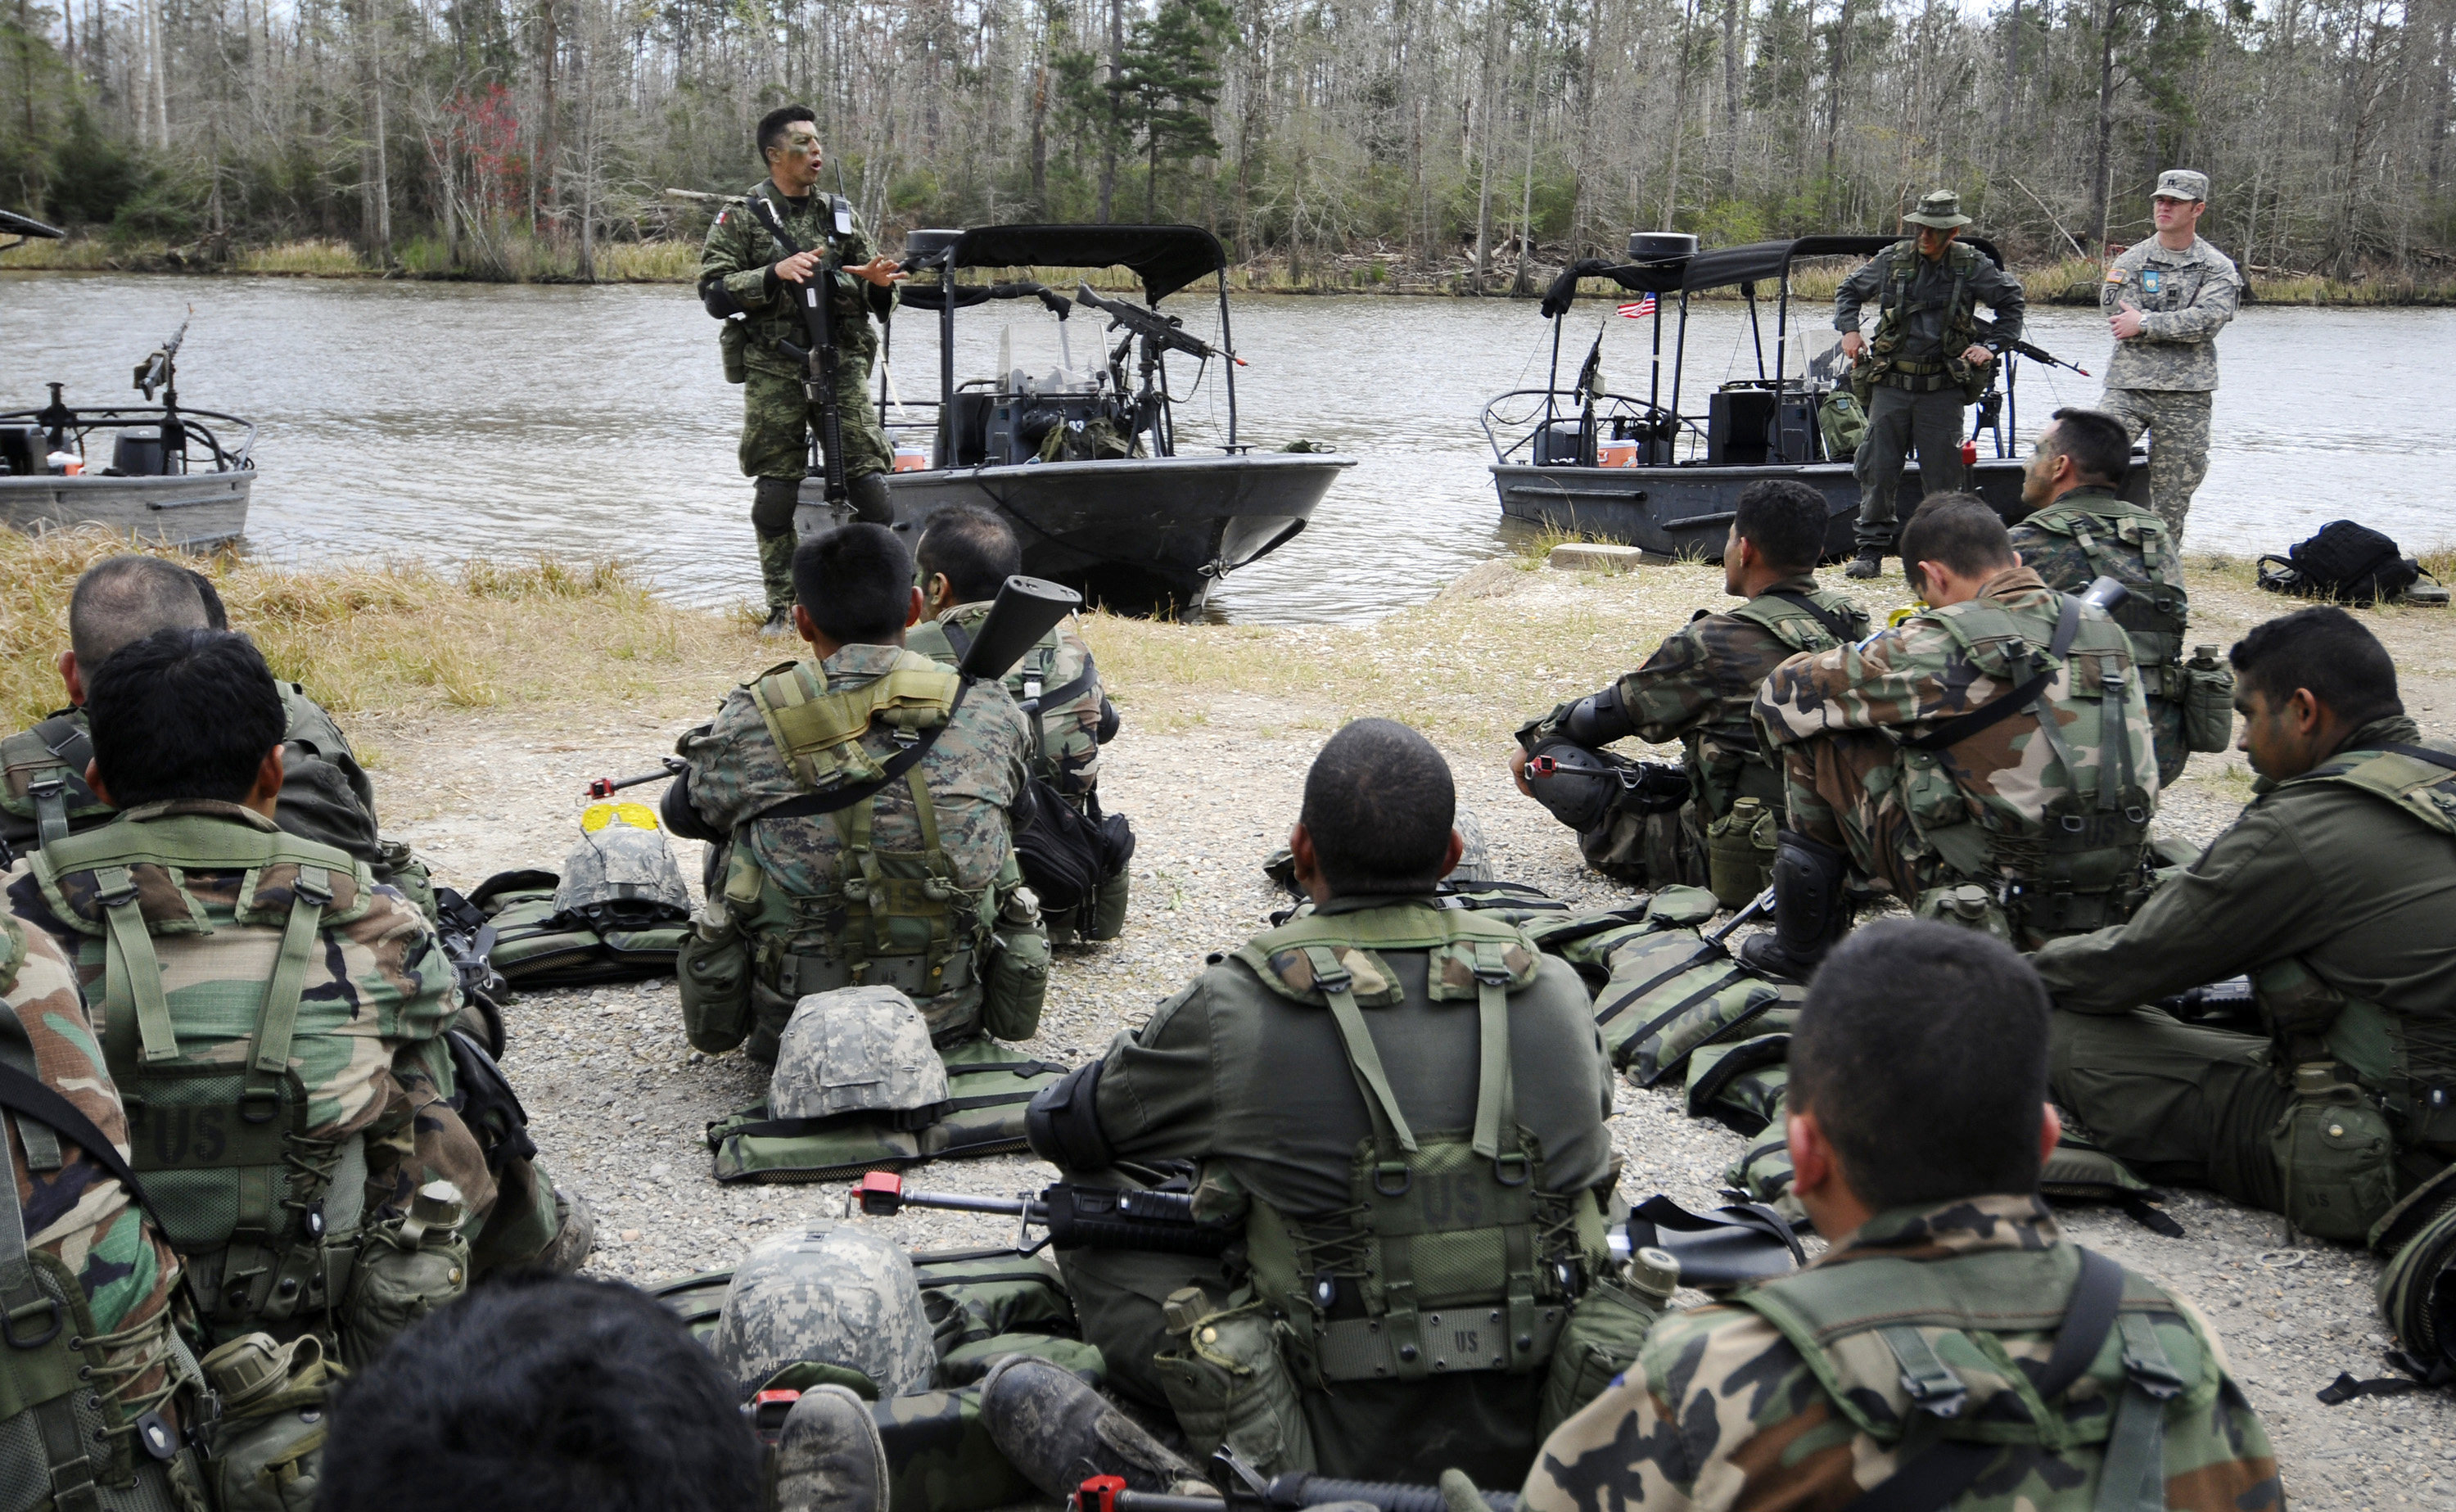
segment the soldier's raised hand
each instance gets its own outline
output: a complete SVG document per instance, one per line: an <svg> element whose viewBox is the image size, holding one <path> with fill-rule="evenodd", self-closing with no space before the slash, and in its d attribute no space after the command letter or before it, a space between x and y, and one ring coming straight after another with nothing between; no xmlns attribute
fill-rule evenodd
<svg viewBox="0 0 2456 1512"><path fill-rule="evenodd" d="M909 277L909 274L901 271L898 261L891 257L880 255L862 265L845 270L878 287L889 287Z"/></svg>
<svg viewBox="0 0 2456 1512"><path fill-rule="evenodd" d="M2110 317L2110 327L2117 340L2129 339L2139 337L2143 327L2143 314L2128 299L2121 303L2118 313Z"/></svg>
<svg viewBox="0 0 2456 1512"><path fill-rule="evenodd" d="M802 283L809 278L819 263L821 255L814 251L804 251L780 260L771 267L777 277L788 282Z"/></svg>

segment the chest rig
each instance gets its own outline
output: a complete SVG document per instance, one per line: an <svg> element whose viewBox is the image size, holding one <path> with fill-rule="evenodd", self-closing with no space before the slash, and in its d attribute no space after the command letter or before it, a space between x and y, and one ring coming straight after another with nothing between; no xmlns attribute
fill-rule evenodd
<svg viewBox="0 0 2456 1512"><path fill-rule="evenodd" d="M1870 346L1873 380L1918 392L1931 392L1962 385L1969 369L1959 355L1977 340L1975 303L1966 286L1982 254L1957 241L1948 245L1945 261L1954 280L1943 303L1944 320L1934 359L1914 362L1897 356L1908 336L1911 317L1939 308L1934 300L1914 298L1913 291L1924 261L1914 237L1896 245L1881 295L1879 316Z"/></svg>
<svg viewBox="0 0 2456 1512"><path fill-rule="evenodd" d="M1334 1214L1298 1217L1256 1199L1247 1225L1248 1253L1258 1293L1292 1325L1291 1363L1301 1380L1410 1380L1466 1372L1542 1371L1604 1248L1594 1194L1546 1192L1540 1149L1516 1121L1508 1031L1509 995L1534 983L1540 955L1515 927L1464 910L1395 909L1300 918L1250 943L1236 954L1275 992L1329 1012L1373 1128L1352 1157L1349 1206ZM1476 1110L1472 1130L1417 1133L1394 1095L1362 1008L1396 1005L1405 996L1381 951L1425 951L1429 998L1476 1004L1479 1047Z"/></svg>
<svg viewBox="0 0 2456 1512"><path fill-rule="evenodd" d="M1756 798L1779 812L1787 798L1782 764L1766 752L1749 711L1755 693L1752 685L1733 708L1725 708L1732 717L1682 736L1692 778L1699 783L1702 807L1708 820L1722 817L1739 798ZM1822 651L1865 634L1868 624L1866 612L1837 594L1773 591L1757 596L1726 613L1762 627L1793 653Z"/></svg>
<svg viewBox="0 0 2456 1512"><path fill-rule="evenodd" d="M2075 494L2030 516L2021 523L2072 540L2081 552L2093 575L2116 578L2130 591L2111 615L2130 635L2146 699L2154 701L2182 698L2184 691L2180 676L2188 610L2181 562L2165 523L2145 511L2112 519L2085 508Z"/></svg>
<svg viewBox="0 0 2456 1512"><path fill-rule="evenodd" d="M45 898L58 916L86 936L80 965L102 964L103 1052L127 1108L133 1169L143 1178L153 1217L184 1261L186 1283L215 1342L259 1328L284 1335L306 1327L329 1334L355 1262L368 1166L361 1138L311 1138L309 1090L291 1062L303 988L324 929L361 917L370 906L364 872L341 850L206 815L116 823L46 846L32 866ZM235 1055L183 1047L169 997L182 995L182 1015L225 1023L252 998L253 1027ZM242 872L235 915L215 922L187 886L189 875ZM250 935L267 928L281 931L272 971L256 985L261 956ZM245 951L222 975L215 958ZM167 967L156 939L174 942Z"/></svg>
<svg viewBox="0 0 2456 1512"><path fill-rule="evenodd" d="M832 692L806 663L777 668L750 684L750 693L794 778L808 792L762 811L756 818L829 817L841 844L835 871L816 896L787 896L785 929L760 930L759 966L768 983L788 999L849 985L892 985L917 999L935 996L972 982L979 925L977 900L960 889L940 837L934 804L921 771L921 758L949 725L966 685L959 675L908 650L881 677ZM918 850L887 850L874 842L876 792L899 779L911 798L921 841ZM766 918L758 903L766 875L745 847L735 846L726 890L739 916ZM883 757L862 742L874 728L887 734L892 747ZM958 931L957 904L971 916Z"/></svg>

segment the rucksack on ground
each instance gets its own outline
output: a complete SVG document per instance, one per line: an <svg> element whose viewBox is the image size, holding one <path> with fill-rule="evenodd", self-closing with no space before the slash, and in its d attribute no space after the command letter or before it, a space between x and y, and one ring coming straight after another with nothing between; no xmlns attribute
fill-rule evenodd
<svg viewBox="0 0 2456 1512"><path fill-rule="evenodd" d="M2316 535L2291 548L2286 558L2263 554L2258 564L2258 585L2273 591L2336 602L2365 603L2393 601L2406 594L2425 575L2416 559L2405 556L2392 538L2348 519L2325 523ZM2435 598L2445 603L2444 589Z"/></svg>

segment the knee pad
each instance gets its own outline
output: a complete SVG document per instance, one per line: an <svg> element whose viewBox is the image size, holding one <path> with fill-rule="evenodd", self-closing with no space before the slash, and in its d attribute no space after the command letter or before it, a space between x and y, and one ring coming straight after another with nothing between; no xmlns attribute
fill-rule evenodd
<svg viewBox="0 0 2456 1512"><path fill-rule="evenodd" d="M762 477L755 480L752 521L756 531L763 539L793 534L793 513L799 499L801 480Z"/></svg>
<svg viewBox="0 0 2456 1512"><path fill-rule="evenodd" d="M849 479L847 482L848 499L859 522L891 526L895 520L885 474L871 473Z"/></svg>
<svg viewBox="0 0 2456 1512"><path fill-rule="evenodd" d="M1093 1060L1035 1094L1026 1113L1026 1140L1034 1154L1068 1172L1102 1171L1115 1163L1115 1153L1100 1127L1095 1099L1102 1061Z"/></svg>

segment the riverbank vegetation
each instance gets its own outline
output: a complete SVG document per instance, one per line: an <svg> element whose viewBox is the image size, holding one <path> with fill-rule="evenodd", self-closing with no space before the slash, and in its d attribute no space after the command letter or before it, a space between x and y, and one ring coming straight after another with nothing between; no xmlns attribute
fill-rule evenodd
<svg viewBox="0 0 2456 1512"><path fill-rule="evenodd" d="M2022 265L2085 257L2146 234L2147 192L2162 166L2200 165L2216 185L2205 234L2292 298L2407 297L2456 283L2456 194L2449 186L2456 0L2001 0L1963 7L1907 0L1381 0L1332 10L1290 0L932 0L927 4L591 0L355 1L334 7L22 0L0 16L0 204L90 230L126 255L151 245L190 267L292 261L295 243L345 241L368 270L501 278L673 276L706 213L661 191L737 192L760 172L747 137L760 112L787 98L814 106L847 192L890 245L909 227L1019 220L1195 220L1218 230L1253 287L1525 291L1577 255L1618 253L1630 227L1676 226L1715 246L1796 232L1887 231L1924 188L1945 184Z"/></svg>

